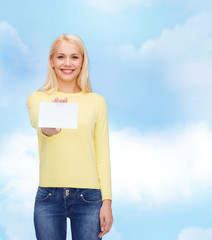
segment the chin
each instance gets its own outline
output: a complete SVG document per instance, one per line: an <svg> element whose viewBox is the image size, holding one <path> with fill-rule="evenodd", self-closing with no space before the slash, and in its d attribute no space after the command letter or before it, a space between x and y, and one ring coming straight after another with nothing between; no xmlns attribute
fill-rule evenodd
<svg viewBox="0 0 212 240"><path fill-rule="evenodd" d="M72 82L76 80L78 78L72 78L70 79L60 79L63 81L68 82Z"/></svg>

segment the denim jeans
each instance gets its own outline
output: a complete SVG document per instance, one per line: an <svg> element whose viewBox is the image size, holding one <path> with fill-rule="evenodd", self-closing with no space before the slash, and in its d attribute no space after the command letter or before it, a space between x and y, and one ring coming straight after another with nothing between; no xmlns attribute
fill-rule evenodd
<svg viewBox="0 0 212 240"><path fill-rule="evenodd" d="M99 215L102 204L102 197L100 189L76 188L46 187L42 187L38 186L38 187L35 199L34 210L34 223L36 238L39 240L66 240L67 222L67 217L70 218L71 228L72 240L98 240L103 239L98 237L98 235L101 231L100 226L100 220Z"/></svg>

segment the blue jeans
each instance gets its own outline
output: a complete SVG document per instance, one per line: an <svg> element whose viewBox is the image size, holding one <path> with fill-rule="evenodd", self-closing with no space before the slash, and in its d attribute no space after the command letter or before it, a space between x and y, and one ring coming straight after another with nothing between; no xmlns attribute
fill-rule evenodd
<svg viewBox="0 0 212 240"><path fill-rule="evenodd" d="M71 226L72 240L98 240L103 239L98 237L98 235L101 231L100 226L100 220L99 215L102 204L102 197L100 189L76 188L46 187L42 187L38 186L38 187L35 199L34 210L34 223L36 236L37 240L66 240L67 222L67 217L70 218Z"/></svg>

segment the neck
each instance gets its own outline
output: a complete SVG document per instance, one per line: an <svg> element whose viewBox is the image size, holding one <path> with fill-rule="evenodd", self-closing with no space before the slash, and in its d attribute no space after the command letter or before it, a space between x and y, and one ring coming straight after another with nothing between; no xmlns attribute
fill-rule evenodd
<svg viewBox="0 0 212 240"><path fill-rule="evenodd" d="M63 82L58 79L58 91L66 93L74 93L81 92L81 88L76 84L76 81L66 82L63 81Z"/></svg>

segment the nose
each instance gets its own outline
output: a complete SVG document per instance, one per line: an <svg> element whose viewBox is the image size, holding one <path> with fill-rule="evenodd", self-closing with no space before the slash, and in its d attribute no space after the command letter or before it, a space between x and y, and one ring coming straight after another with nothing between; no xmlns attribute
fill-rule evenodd
<svg viewBox="0 0 212 240"><path fill-rule="evenodd" d="M69 57L68 56L65 60L64 66L65 65L66 66L70 66L71 65L71 61Z"/></svg>

